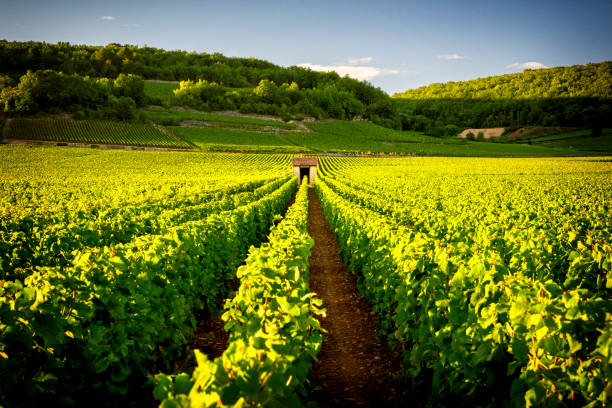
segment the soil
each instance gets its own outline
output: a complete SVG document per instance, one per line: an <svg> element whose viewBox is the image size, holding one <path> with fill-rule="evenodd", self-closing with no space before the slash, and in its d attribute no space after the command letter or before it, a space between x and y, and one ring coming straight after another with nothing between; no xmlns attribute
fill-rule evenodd
<svg viewBox="0 0 612 408"><path fill-rule="evenodd" d="M535 126L537 127L521 128L516 130L510 134L510 138L519 140L524 139L531 139L531 138L548 136L570 132L578 130L582 130L584 128L572 127L545 127Z"/></svg>
<svg viewBox="0 0 612 408"><path fill-rule="evenodd" d="M149 80L144 80L144 82L159 83L166 83L179 84L180 82L181 81L165 80L161 80L151 79L147 79Z"/></svg>
<svg viewBox="0 0 612 408"><path fill-rule="evenodd" d="M177 362L175 365L177 372L184 372L191 373L195 369L196 363L192 352L195 348L208 356L211 361L221 356L228 346L228 342L230 333L224 330L225 323L220 315L211 317L200 323L194 334L194 338L185 350L185 359Z"/></svg>
<svg viewBox="0 0 612 408"><path fill-rule="evenodd" d="M207 127L210 125L209 124L203 121L197 120L193 120L189 119L191 120L185 120L181 121L180 126L187 127Z"/></svg>
<svg viewBox="0 0 612 408"><path fill-rule="evenodd" d="M493 137L499 137L503 135L505 131L505 128L481 128L479 129L466 129L459 134L458 137L463 138L467 138L467 134L471 132L476 138L480 132L483 134L484 139L489 139Z"/></svg>
<svg viewBox="0 0 612 408"><path fill-rule="evenodd" d="M310 260L310 289L323 299L323 305L327 311L327 317L322 320L322 326L327 332L324 336L324 343L311 372L313 387L309 398L317 403L321 408L328 407L381 406L388 407L405 406L406 404L394 382L394 378L398 378L401 370L399 356L388 348L377 332L377 319L371 310L371 306L358 294L355 276L349 272L339 256L339 245L323 214L319 199L314 188L309 188L309 233L315 241Z"/></svg>

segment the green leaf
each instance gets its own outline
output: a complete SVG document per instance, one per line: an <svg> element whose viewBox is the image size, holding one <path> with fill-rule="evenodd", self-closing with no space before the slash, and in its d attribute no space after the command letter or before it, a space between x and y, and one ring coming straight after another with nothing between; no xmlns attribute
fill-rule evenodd
<svg viewBox="0 0 612 408"><path fill-rule="evenodd" d="M529 349L525 342L515 337L512 341L511 345L512 349L512 353L518 360L522 361L526 361L528 357L529 351Z"/></svg>
<svg viewBox="0 0 612 408"><path fill-rule="evenodd" d="M157 384L153 392L154 397L159 401L164 401L172 395L173 385L171 377L163 374L159 374L155 376L155 380Z"/></svg>
<svg viewBox="0 0 612 408"><path fill-rule="evenodd" d="M238 400L241 396L241 391L239 386L235 383L231 383L230 385L224 388L221 394L221 400L224 405L234 405Z"/></svg>
<svg viewBox="0 0 612 408"><path fill-rule="evenodd" d="M176 376L174 382L174 394L189 394L193 384L189 375L185 373L181 373Z"/></svg>
<svg viewBox="0 0 612 408"><path fill-rule="evenodd" d="M527 311L529 310L529 302L526 296L520 294L510 308L509 314L509 318L512 320L522 319Z"/></svg>

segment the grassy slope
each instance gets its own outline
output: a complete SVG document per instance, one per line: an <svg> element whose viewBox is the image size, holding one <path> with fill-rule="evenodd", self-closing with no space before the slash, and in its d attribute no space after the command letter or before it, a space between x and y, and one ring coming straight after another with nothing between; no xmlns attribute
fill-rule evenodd
<svg viewBox="0 0 612 408"><path fill-rule="evenodd" d="M282 137L274 133L256 132L241 130L233 130L210 127L195 127L173 126L169 128L176 134L182 137L204 150L217 151L255 151L296 152L307 151L302 147L293 145Z"/></svg>
<svg viewBox="0 0 612 408"><path fill-rule="evenodd" d="M563 148L575 151L580 154L587 152L594 152L612 154L612 133L607 133L597 137L587 137L569 138L539 143L539 146L542 146L558 148Z"/></svg>
<svg viewBox="0 0 612 408"><path fill-rule="evenodd" d="M481 156L485 157L508 156L558 156L603 154L612 152L612 134L608 132L599 138L585 137L575 137L529 144L511 143L474 142L461 139L445 139L426 136L417 132L404 132L387 129L367 122L353 122L337 121L308 123L313 132L283 131L279 134L268 131L250 131L254 128L258 130L269 129L268 125L285 123L230 116L173 111L178 117L204 120L215 126L202 127L169 126L172 132L205 151L254 151L290 153L307 152L408 154L444 156ZM124 124L112 122L33 119L14 119L7 133L8 138L55 141L187 148L187 143L172 138L149 125ZM228 129L216 126L224 126L222 120L233 121L239 129Z"/></svg>
<svg viewBox="0 0 612 408"><path fill-rule="evenodd" d="M502 144L487 142L472 142L454 138L450 139L444 139L427 136L417 132L404 132L387 129L367 122L346 122L336 121L334 122L313 123L308 125L317 133L304 133L286 132L285 137L295 143L309 148L316 151L339 152L360 152L429 155L458 156L533 156L548 155L552 156L571 155L575 153L563 148L515 144Z"/></svg>
<svg viewBox="0 0 612 408"><path fill-rule="evenodd" d="M173 91L179 88L179 84L177 83L153 82L145 81L145 86L144 90L146 95L150 97L157 98L161 99L163 101L167 100L173 95Z"/></svg>
<svg viewBox="0 0 612 408"><path fill-rule="evenodd" d="M170 120L179 122L185 120L194 120L210 122L216 126L223 127L252 128L256 130L263 129L269 127L283 129L295 129L296 125L281 121L267 120L249 117L225 115L203 112L197 112L181 111L172 109L156 108L149 108L144 111L149 119L162 122Z"/></svg>
<svg viewBox="0 0 612 408"><path fill-rule="evenodd" d="M204 150L213 151L260 151L293 153L310 151L317 152L378 153L457 156L551 156L599 154L612 152L612 143L610 129L605 129L603 137L591 138L583 131L532 139L530 144L475 142L453 138L449 139L430 137L418 132L405 132L388 129L366 122L331 121L307 123L313 132L299 132L296 125L283 122L253 118L149 107L145 111L149 118L157 122L168 121L178 123L184 120L195 120L205 122L212 127L186 127L170 126L173 132ZM61 126L43 122L39 125L22 123L17 132L14 126L7 137L27 139L144 146L187 147L183 141L178 141L148 125L119 124L115 122L97 122L97 126L90 121L63 121ZM146 94L166 101L172 94L179 85L175 83L144 82ZM89 130L82 130L86 122Z"/></svg>

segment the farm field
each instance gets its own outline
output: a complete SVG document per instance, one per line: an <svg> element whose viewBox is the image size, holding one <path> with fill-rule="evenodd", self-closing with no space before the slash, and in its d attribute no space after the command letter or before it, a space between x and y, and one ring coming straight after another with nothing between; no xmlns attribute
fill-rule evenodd
<svg viewBox="0 0 612 408"><path fill-rule="evenodd" d="M282 135L294 144L306 147L315 152L348 153L360 153L406 154L422 156L454 156L463 157L467 156L486 157L525 156L561 156L575 154L572 150L564 148L548 147L530 145L481 142L473 142L455 138L442 138L427 136L419 132L399 131L383 128L374 124L363 122L332 121L306 124L315 132L286 132ZM594 154L582 151L581 154Z"/></svg>
<svg viewBox="0 0 612 408"><path fill-rule="evenodd" d="M190 145L184 141L173 137L149 124L137 124L87 120L77 121L69 119L48 119L14 118L7 123L4 138L11 139L58 142L66 142L136 146L147 146L167 148L191 149Z"/></svg>
<svg viewBox="0 0 612 408"><path fill-rule="evenodd" d="M168 128L186 140L204 150L219 151L249 151L300 152L307 151L303 147L293 145L284 138L277 134L265 132L254 132L252 131L223 129L212 127L197 127L173 126Z"/></svg>
<svg viewBox="0 0 612 408"><path fill-rule="evenodd" d="M175 89L179 89L179 81L173 82L144 81L144 92L147 96L155 99L159 99L161 102L168 100L172 96Z"/></svg>
<svg viewBox="0 0 612 408"><path fill-rule="evenodd" d="M85 403L93 394L100 403L131 405L144 394L166 406L225 404L296 406L339 400L369 401L373 394L390 405L407 400L438 406L452 406L459 396L466 404L491 407L505 405L605 404L609 402L612 314L611 292L612 166L608 158L369 158L319 157L319 174L313 189L291 177L290 155L183 152L143 152L0 145L0 398L8 406L24 406L23 395L32 403ZM197 327L220 314L230 337L225 351L216 357L192 350ZM342 302L334 302L329 274L343 287L351 274L361 295L372 305L371 313L354 292L343 292ZM341 259L329 261L324 254L331 238L336 239ZM333 377L350 366L355 384L345 385ZM330 327L350 326L360 321L356 335ZM399 356L391 378L387 362ZM382 337L395 352L379 350Z"/></svg>
<svg viewBox="0 0 612 408"><path fill-rule="evenodd" d="M540 142L555 141L559 140L568 139L587 138L592 137L592 129L585 129L581 130L543 137L540 137L531 139L532 142ZM608 128L604 128L602 131L602 136L612 134L612 129Z"/></svg>
<svg viewBox="0 0 612 408"><path fill-rule="evenodd" d="M539 145L551 147L571 149L579 152L582 151L601 152L603 154L607 154L612 151L612 131L605 129L602 135L594 137L589 135L578 137L569 137L561 139L541 141L538 141Z"/></svg>
<svg viewBox="0 0 612 408"><path fill-rule="evenodd" d="M259 131L268 131L276 129L296 129L296 125L278 120L272 120L260 119L256 117L193 111L149 107L144 111L150 119L160 124L165 125L169 124L178 125L183 121L196 121L205 122L210 126L232 128Z"/></svg>
<svg viewBox="0 0 612 408"><path fill-rule="evenodd" d="M505 403L552 406L556 404L605 405L609 399L612 340L612 268L611 230L612 166L606 160L570 159L455 159L449 158L369 159L324 158L316 187L331 228L336 231L344 260L357 276L359 290L379 314L379 326L403 352L405 374L411 379L416 399L425 390L432 390L424 399L435 405L452 406L458 397L480 406L499 406Z"/></svg>
<svg viewBox="0 0 612 408"><path fill-rule="evenodd" d="M612 404L612 41L612 0L582 4L530 2L361 2L357 5L334 2L124 2L123 7L104 7L88 2L7 2L0 7L0 317L0 408L355 408L609 408Z"/></svg>
<svg viewBox="0 0 612 408"><path fill-rule="evenodd" d="M199 149L205 151L234 152L265 152L288 153L314 152L327 153L411 155L422 156L487 157L599 155L611 152L610 134L607 129L601 137L576 136L551 140L536 140L531 143L501 143L466 141L462 139L433 137L414 131L399 131L386 128L368 122L352 121L332 121L310 122L295 124L249 116L237 116L231 113L208 113L150 107L143 111L149 120L157 124L128 123L88 120L18 118L9 119L4 131L5 139L74 143L99 144L185 149Z"/></svg>
<svg viewBox="0 0 612 408"><path fill-rule="evenodd" d="M289 156L283 156L114 151L49 147L0 146L0 276L0 401L9 406L38 405L43 399L53 404L75 401L79 404L95 395L102 395L102 400L116 400L134 384L144 384L147 375L177 358L193 335L196 319L215 313L227 294L237 268L245 259L250 245L257 245L266 237L275 217L284 211L298 183L290 175Z"/></svg>

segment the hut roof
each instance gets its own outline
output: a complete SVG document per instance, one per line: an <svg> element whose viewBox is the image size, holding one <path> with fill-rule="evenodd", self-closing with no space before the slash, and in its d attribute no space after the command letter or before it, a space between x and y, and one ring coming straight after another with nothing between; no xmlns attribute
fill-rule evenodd
<svg viewBox="0 0 612 408"><path fill-rule="evenodd" d="M301 158L293 158L292 161L293 166L317 166L318 161L316 157L303 157Z"/></svg>

